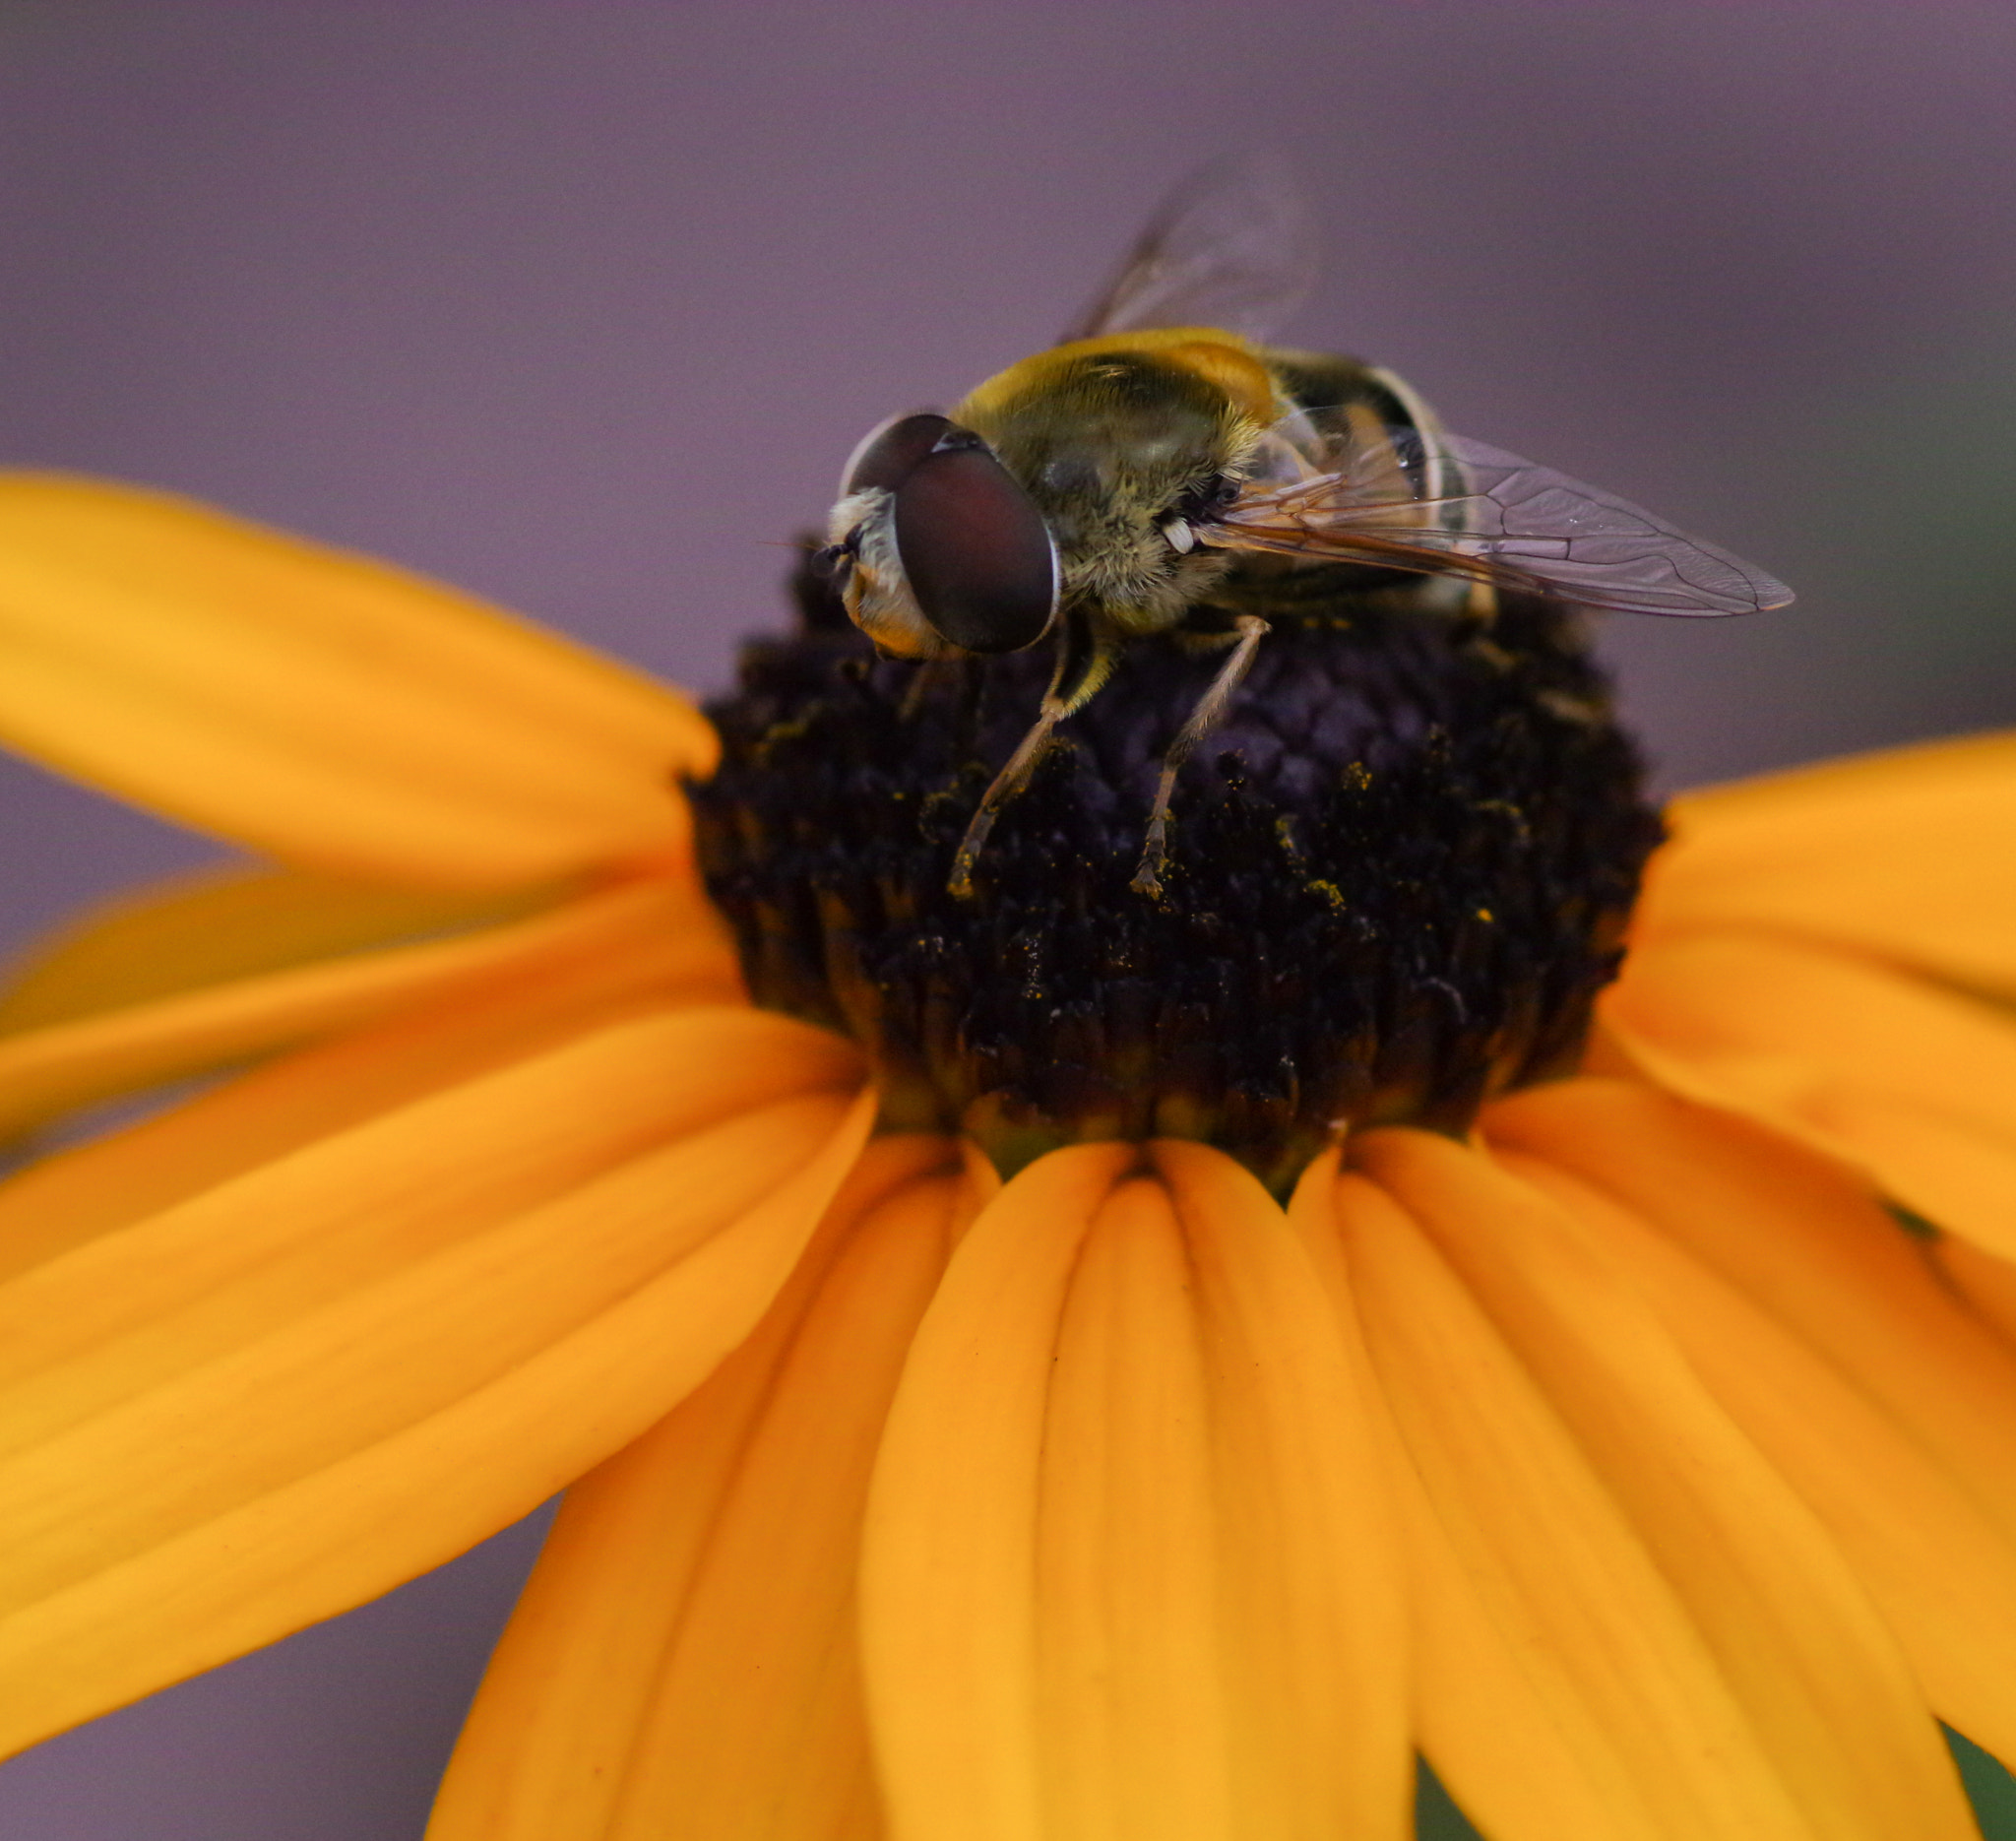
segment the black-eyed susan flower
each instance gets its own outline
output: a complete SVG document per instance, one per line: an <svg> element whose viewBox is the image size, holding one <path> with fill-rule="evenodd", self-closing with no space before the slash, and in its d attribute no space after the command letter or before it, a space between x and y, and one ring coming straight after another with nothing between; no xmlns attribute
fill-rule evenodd
<svg viewBox="0 0 2016 1841"><path fill-rule="evenodd" d="M44 1153L0 1189L0 1738L14 1747L383 1591L572 1486L447 1775L434 1840L1316 1841L1405 1834L1416 1749L1500 1841L1916 1841L1972 1832L1934 1717L2016 1756L2016 741L1922 749L1679 800L1607 988L1655 824L1575 635L1545 609L1511 610L1488 634L1354 627L1271 646L1217 761L1193 763L1161 902L1119 895L1138 848L1132 788L1177 662L1145 653L990 838L975 904L948 910L943 870L1017 677L1011 667L914 684L825 627L758 650L714 730L671 693L432 586L153 496L28 478L0 489L0 728L40 760L270 858L144 894L85 920L31 964L0 1016L0 1110L23 1138L103 1101L209 1074L195 1096Z"/></svg>

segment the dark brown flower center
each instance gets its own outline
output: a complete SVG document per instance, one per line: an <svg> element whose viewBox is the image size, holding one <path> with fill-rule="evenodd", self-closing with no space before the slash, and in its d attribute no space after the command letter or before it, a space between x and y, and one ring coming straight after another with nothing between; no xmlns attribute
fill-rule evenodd
<svg viewBox="0 0 2016 1841"><path fill-rule="evenodd" d="M1162 754L1222 661L1164 639L1140 642L991 831L968 902L947 891L953 856L983 790L1030 725L1050 668L1045 653L928 667L879 662L811 578L802 579L802 630L745 648L738 691L709 708L725 747L717 777L694 789L706 883L731 922L757 1002L846 1032L865 1045L883 1081L888 1125L965 1130L1009 1171L1067 1141L1174 1134L1219 1144L1281 1189L1316 1150L1354 1124L1403 1122L1462 1131L1485 1098L1573 1066L1660 826L1574 616L1543 603L1509 603L1487 624L1333 595L1273 628L1222 727L1182 770L1160 900L1131 891Z"/></svg>

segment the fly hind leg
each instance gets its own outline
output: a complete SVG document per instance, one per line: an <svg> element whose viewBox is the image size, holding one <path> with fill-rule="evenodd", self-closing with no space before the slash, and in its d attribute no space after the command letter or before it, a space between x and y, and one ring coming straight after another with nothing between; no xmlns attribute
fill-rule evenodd
<svg viewBox="0 0 2016 1841"><path fill-rule="evenodd" d="M1156 898L1162 893L1161 875L1166 860L1170 804L1178 772L1198 743L1218 726L1270 626L1264 618L1251 614L1238 616L1234 623L1235 637L1230 654L1165 754L1146 838L1143 857L1130 884L1134 891Z"/></svg>

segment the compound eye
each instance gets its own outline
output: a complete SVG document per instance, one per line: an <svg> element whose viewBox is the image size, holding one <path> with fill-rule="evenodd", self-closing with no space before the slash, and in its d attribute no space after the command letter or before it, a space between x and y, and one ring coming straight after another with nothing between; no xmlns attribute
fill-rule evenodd
<svg viewBox="0 0 2016 1841"><path fill-rule="evenodd" d="M894 538L911 593L925 620L944 639L968 653L1009 653L1035 644L1048 629L1058 608L1059 575L1055 544L1038 505L977 436L949 422L931 450L910 468L894 490Z"/></svg>
<svg viewBox="0 0 2016 1841"><path fill-rule="evenodd" d="M944 416L926 412L891 416L871 430L857 443L843 472L840 496L844 499L872 488L893 491L954 425Z"/></svg>

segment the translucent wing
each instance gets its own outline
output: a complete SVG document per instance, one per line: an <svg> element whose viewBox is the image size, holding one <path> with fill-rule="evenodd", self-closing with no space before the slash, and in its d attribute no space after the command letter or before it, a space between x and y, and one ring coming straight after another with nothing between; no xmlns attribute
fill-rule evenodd
<svg viewBox="0 0 2016 1841"><path fill-rule="evenodd" d="M1211 164L1182 181L1161 204L1112 281L1063 335L1065 341L1171 326L1211 326L1265 340L1301 303L1316 273L1315 242L1303 198L1286 161L1266 154L1234 156Z"/></svg>
<svg viewBox="0 0 2016 1841"><path fill-rule="evenodd" d="M1438 431L1387 430L1381 441L1333 438L1312 447L1305 429L1276 437L1277 460L1265 479L1246 491L1214 522L1196 526L1197 540L1219 546L1354 561L1404 570L1457 574L1600 608L1670 615L1724 615L1782 607L1795 598L1783 583L1712 544L1692 538L1630 502L1486 445Z"/></svg>

